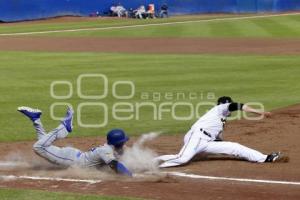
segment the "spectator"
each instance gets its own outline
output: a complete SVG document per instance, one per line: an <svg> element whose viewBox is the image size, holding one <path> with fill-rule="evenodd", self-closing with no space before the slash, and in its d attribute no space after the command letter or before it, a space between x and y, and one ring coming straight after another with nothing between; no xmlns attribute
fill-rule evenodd
<svg viewBox="0 0 300 200"><path fill-rule="evenodd" d="M160 17L162 18L170 16L168 14L168 5L167 4L163 4L161 7L160 13Z"/></svg>
<svg viewBox="0 0 300 200"><path fill-rule="evenodd" d="M154 4L150 4L148 5L147 18L155 18L155 5Z"/></svg>
<svg viewBox="0 0 300 200"><path fill-rule="evenodd" d="M146 10L144 5L141 5L141 6L137 8L137 9L133 11L135 15L136 18L143 19L146 13Z"/></svg>
<svg viewBox="0 0 300 200"><path fill-rule="evenodd" d="M135 18L135 16L133 8L130 8L128 11L128 17L131 18Z"/></svg>
<svg viewBox="0 0 300 200"><path fill-rule="evenodd" d="M113 4L110 8L110 15L113 16L117 16L116 11L116 6L114 5Z"/></svg>
<svg viewBox="0 0 300 200"><path fill-rule="evenodd" d="M125 17L129 16L128 15L128 13L126 9L119 3L116 7L116 5L111 6L110 11L111 9L112 16Z"/></svg>

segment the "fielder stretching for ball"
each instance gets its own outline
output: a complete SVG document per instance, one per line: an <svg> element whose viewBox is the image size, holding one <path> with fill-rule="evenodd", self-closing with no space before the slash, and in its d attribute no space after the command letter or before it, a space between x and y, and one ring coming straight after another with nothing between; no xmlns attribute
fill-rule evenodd
<svg viewBox="0 0 300 200"><path fill-rule="evenodd" d="M73 128L72 123L74 111L69 106L65 118L62 120L60 125L54 130L47 134L44 129L41 122L40 117L42 113L40 110L27 107L19 107L18 110L26 116L32 121L36 131L38 140L33 146L33 150L40 156L44 158L52 163L65 167L73 166L74 165L82 167L100 167L104 165L108 165L114 170L118 173L130 176L133 174L121 163L116 159L122 154L124 145L129 139L126 135L123 130L118 129L114 129L107 133L107 144L94 148L87 152L82 152L78 149L70 147L65 147L61 148L53 145L53 142L58 139L64 138L71 132Z"/></svg>
<svg viewBox="0 0 300 200"><path fill-rule="evenodd" d="M271 113L261 111L254 109L249 106L245 104L237 103L233 102L230 97L220 97L218 100L218 105L215 106L204 115L193 125L184 138L184 145L181 150L177 155L167 155L161 156L156 159L164 162L159 166L162 168L166 167L170 167L182 165L187 163L197 154L202 153L223 154L232 155L244 159L248 161L261 163L266 162L273 162L279 158L280 154L279 152L266 155L242 145L238 144L238 143L222 141L222 133L224 126L226 122L226 118L234 111L240 110L257 114L269 117Z"/></svg>

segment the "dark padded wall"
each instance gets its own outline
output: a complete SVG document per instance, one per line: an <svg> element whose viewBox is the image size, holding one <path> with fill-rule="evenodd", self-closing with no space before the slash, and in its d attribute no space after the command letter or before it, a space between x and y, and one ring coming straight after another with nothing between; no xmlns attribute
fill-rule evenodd
<svg viewBox="0 0 300 200"><path fill-rule="evenodd" d="M147 5L150 3L154 3L157 10L163 3L167 3L170 9L170 13L175 14L211 13L243 13L250 12L254 13L259 12L276 12L300 10L300 0L120 0L116 1L112 0L0 0L0 20L7 21L12 21L34 19L65 15L81 15L86 16L93 12L99 11L101 13L108 11L110 6L114 3L121 3L127 8L135 8L142 4Z"/></svg>

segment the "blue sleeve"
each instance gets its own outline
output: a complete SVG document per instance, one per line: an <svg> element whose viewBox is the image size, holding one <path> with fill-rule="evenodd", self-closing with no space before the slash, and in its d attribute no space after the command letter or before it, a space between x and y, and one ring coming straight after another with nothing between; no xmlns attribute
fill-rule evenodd
<svg viewBox="0 0 300 200"><path fill-rule="evenodd" d="M132 176L132 174L122 163L118 162L117 165L117 169L118 173L123 174L129 176L133 177Z"/></svg>
<svg viewBox="0 0 300 200"><path fill-rule="evenodd" d="M114 169L117 173L129 176L132 176L132 173L121 163L115 160L114 160L110 162L109 165L112 169Z"/></svg>

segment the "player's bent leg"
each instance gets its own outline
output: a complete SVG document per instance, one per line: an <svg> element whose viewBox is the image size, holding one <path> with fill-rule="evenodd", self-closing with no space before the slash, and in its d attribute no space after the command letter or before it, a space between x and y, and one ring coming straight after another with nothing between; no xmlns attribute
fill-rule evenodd
<svg viewBox="0 0 300 200"><path fill-rule="evenodd" d="M54 140L59 139L65 138L71 131L72 133L73 126L72 124L74 111L73 110L71 107L68 107L66 114L66 115L59 126L49 133L49 135L53 135L53 137L51 139L47 140L47 143L51 144ZM45 145L47 145L46 143Z"/></svg>
<svg viewBox="0 0 300 200"><path fill-rule="evenodd" d="M213 142L207 142L207 145L205 149L204 148L204 152L208 153L219 154L224 154L231 155L253 162L265 162L267 155L265 155L260 152L242 145L234 142L217 142L211 141Z"/></svg>
<svg viewBox="0 0 300 200"><path fill-rule="evenodd" d="M176 158L178 156L176 155L162 155L164 156L160 156L156 158L155 159L155 160L160 161L165 161Z"/></svg>
<svg viewBox="0 0 300 200"><path fill-rule="evenodd" d="M77 154L79 150L74 149L62 148L57 147L51 144L55 141L55 140L66 137L69 133L66 128L63 124L60 124L57 128L50 132L49 134L45 135L34 144L33 147L34 152L51 162L57 164L64 166L69 166L73 164L75 160L74 159L75 151Z"/></svg>
<svg viewBox="0 0 300 200"><path fill-rule="evenodd" d="M47 134L43 127L42 123L40 119L38 119L34 121L33 124L34 127L36 131L38 140L39 140Z"/></svg>
<svg viewBox="0 0 300 200"><path fill-rule="evenodd" d="M77 155L80 155L81 154L79 150L72 148L69 147L61 148L53 145L45 147L41 146L39 146L41 145L37 143L35 144L34 144L33 148L36 154L37 154L43 158L54 164L55 164L59 165L63 167L68 167L77 164Z"/></svg>
<svg viewBox="0 0 300 200"><path fill-rule="evenodd" d="M177 158L178 156L178 154L174 155L174 154L172 155L163 155L156 158L155 157L155 161L161 162L159 161L165 161ZM190 130L184 137L184 144L186 144L191 136L192 131Z"/></svg>
<svg viewBox="0 0 300 200"><path fill-rule="evenodd" d="M166 161L160 165L158 166L161 168L173 167L186 164L187 163L193 158L195 154L189 154L183 155L177 154L179 155L175 155L177 156L171 159Z"/></svg>
<svg viewBox="0 0 300 200"><path fill-rule="evenodd" d="M52 145L52 144L57 138L65 136L67 131L66 132L65 127L60 125L60 126L51 133L48 134L39 140L33 145L33 149L35 153L44 158L52 163L60 165L65 167L73 165L78 161L77 157L81 155L81 154L80 150L74 148L68 147L62 148Z"/></svg>
<svg viewBox="0 0 300 200"><path fill-rule="evenodd" d="M41 138L33 145L33 149L36 153L41 154L43 154L45 148L51 146L54 141L60 138L63 138L67 136L68 135L68 131L66 129L64 125L60 124L59 126L48 134L43 135L43 137L39 137Z"/></svg>
<svg viewBox="0 0 300 200"><path fill-rule="evenodd" d="M60 139L67 137L67 136L69 133L66 128L63 124L60 124L59 126L50 132L39 140L42 144L44 146L50 146L55 140Z"/></svg>
<svg viewBox="0 0 300 200"><path fill-rule="evenodd" d="M182 165L187 163L196 155L199 150L199 149L201 146L201 140L200 135L195 132L193 132L189 134L189 138L185 138L186 140L185 144L182 148L180 152L176 155L172 156L168 156L171 158L167 160L158 167L162 168L171 167Z"/></svg>
<svg viewBox="0 0 300 200"><path fill-rule="evenodd" d="M20 108L19 106L17 110L24 115L33 122L33 124L35 128L37 134L37 138L40 139L46 134L46 133L43 127L40 119L42 114L42 111L38 109L31 108L29 107L21 106Z"/></svg>

